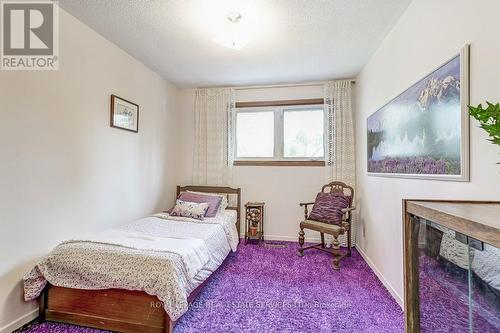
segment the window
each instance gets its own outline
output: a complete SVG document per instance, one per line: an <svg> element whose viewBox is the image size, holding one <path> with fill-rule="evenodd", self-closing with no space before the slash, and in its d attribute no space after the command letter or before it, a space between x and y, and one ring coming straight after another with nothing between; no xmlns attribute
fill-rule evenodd
<svg viewBox="0 0 500 333"><path fill-rule="evenodd" d="M324 161L324 116L323 105L299 105L297 106L247 107L236 109L235 144L235 160L241 164L256 162L281 162ZM303 163L299 165L307 165Z"/></svg>
<svg viewBox="0 0 500 333"><path fill-rule="evenodd" d="M323 135L324 131L323 116L323 109L312 109L308 110L283 110L283 126L284 132L283 139L284 151L283 158L323 158L324 154Z"/></svg>
<svg viewBox="0 0 500 333"><path fill-rule="evenodd" d="M237 157L242 158L260 157L265 158L272 158L274 155L274 113L271 111L262 111L260 112L238 112L236 122Z"/></svg>

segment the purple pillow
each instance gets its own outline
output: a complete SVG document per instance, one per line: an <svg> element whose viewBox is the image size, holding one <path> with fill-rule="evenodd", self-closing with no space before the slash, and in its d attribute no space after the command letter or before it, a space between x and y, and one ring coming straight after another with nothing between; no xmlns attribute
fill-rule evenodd
<svg viewBox="0 0 500 333"><path fill-rule="evenodd" d="M344 195L340 193L329 193L319 192L317 196L311 212L309 216L309 219L315 220L332 224L341 224L343 215L342 209L348 208L350 205L351 197Z"/></svg>
<svg viewBox="0 0 500 333"><path fill-rule="evenodd" d="M208 195L199 194L190 192L182 192L177 199L188 202L199 203L208 203L209 205L204 217L215 217L217 213L223 197L218 196ZM168 213L172 212L169 209Z"/></svg>

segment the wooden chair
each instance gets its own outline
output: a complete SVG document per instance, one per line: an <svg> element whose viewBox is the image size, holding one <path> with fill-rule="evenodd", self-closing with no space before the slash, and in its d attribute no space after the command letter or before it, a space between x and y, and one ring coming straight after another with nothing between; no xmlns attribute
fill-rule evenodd
<svg viewBox="0 0 500 333"><path fill-rule="evenodd" d="M351 213L356 208L352 206L354 195L354 189L343 182L332 182L322 187L322 192L341 193L351 197L349 207L342 210L343 214L342 220L339 225L322 222L309 219L308 206L314 204L314 202L300 203L300 206L304 206L304 211L305 219L300 223L299 242L300 247L298 253L298 255L302 257L305 249L314 248L329 253L333 255L333 270L340 270L340 260L347 256L351 256L351 234L350 229L352 216ZM307 247L303 247L304 243L304 229L308 229L320 232L321 238L321 243L313 245ZM339 236L345 234L347 231L348 246L346 251L341 251L340 248ZM332 250L325 248L324 234L328 234L333 236ZM328 192L324 191L328 189L330 190Z"/></svg>

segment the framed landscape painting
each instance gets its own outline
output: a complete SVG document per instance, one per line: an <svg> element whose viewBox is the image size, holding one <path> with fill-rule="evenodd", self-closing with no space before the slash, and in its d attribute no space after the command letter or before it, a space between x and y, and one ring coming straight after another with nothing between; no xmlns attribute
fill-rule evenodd
<svg viewBox="0 0 500 333"><path fill-rule="evenodd" d="M367 169L369 175L463 181L469 181L469 117L467 108L469 95L469 46L465 45L459 54L413 85L367 118Z"/></svg>
<svg viewBox="0 0 500 333"><path fill-rule="evenodd" d="M139 119L139 106L136 104L119 97L115 95L111 95L111 103L110 122L110 126L121 129L138 133Z"/></svg>

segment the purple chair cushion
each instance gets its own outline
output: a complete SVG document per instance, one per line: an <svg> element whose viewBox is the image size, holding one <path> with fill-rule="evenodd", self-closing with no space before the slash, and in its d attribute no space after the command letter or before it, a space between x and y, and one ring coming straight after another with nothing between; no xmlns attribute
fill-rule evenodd
<svg viewBox="0 0 500 333"><path fill-rule="evenodd" d="M334 224L341 224L343 215L342 209L350 207L351 197L347 196L340 193L329 193L319 192L317 196L311 212L308 219Z"/></svg>
<svg viewBox="0 0 500 333"><path fill-rule="evenodd" d="M218 196L198 194L199 193L186 192L182 192L177 199L188 202L199 203L208 203L208 208L205 214L205 217L215 217L217 213L223 197ZM172 209L170 209L167 213L171 213Z"/></svg>

